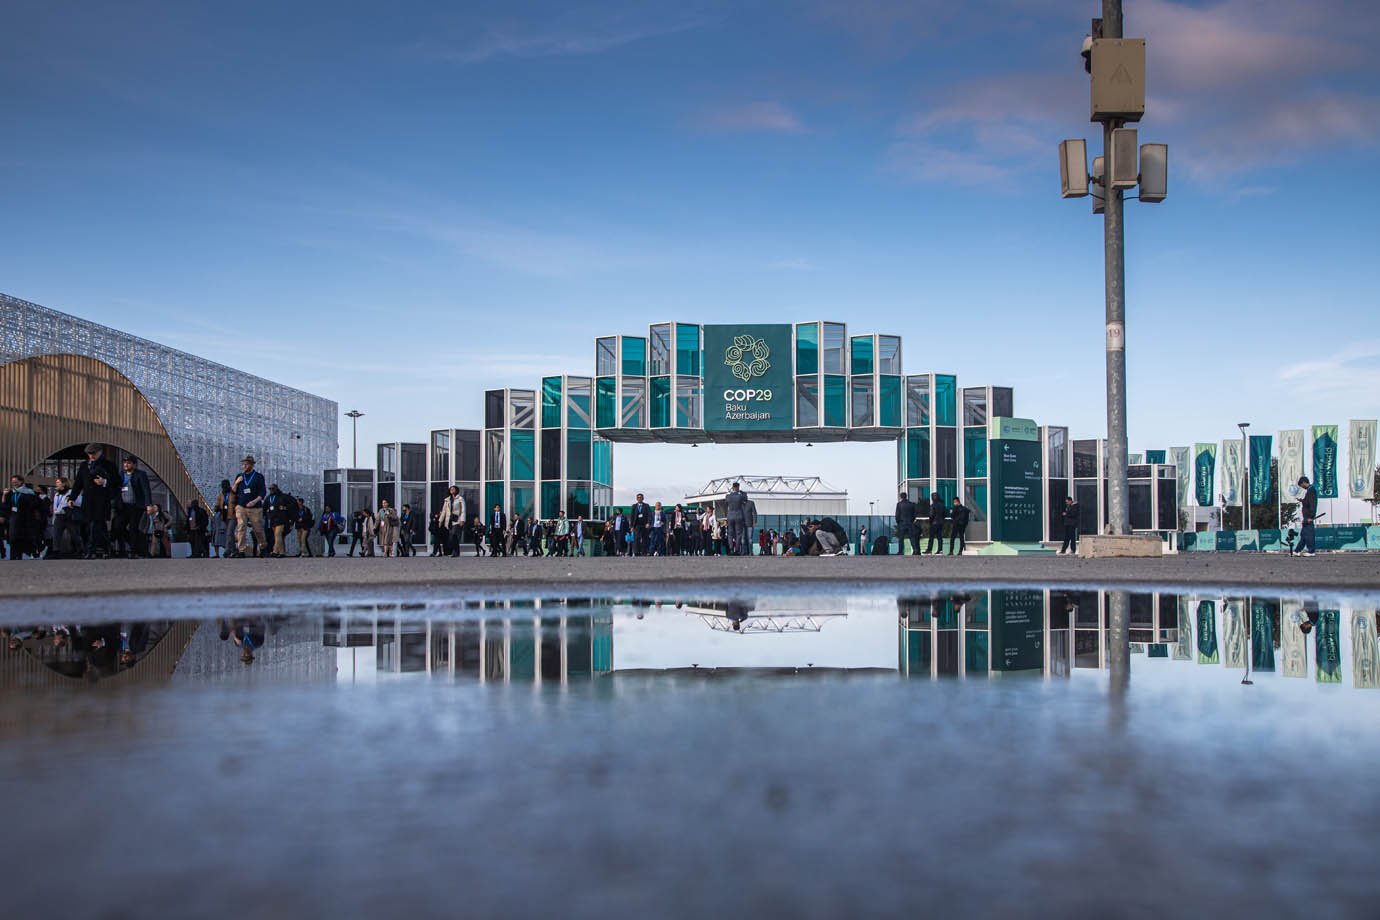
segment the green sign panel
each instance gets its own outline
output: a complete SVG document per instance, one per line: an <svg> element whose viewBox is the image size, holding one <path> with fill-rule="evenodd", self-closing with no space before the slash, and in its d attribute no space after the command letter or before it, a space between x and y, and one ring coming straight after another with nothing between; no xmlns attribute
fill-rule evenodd
<svg viewBox="0 0 1380 920"><path fill-rule="evenodd" d="M990 460L989 465L991 510L989 519L992 540L997 542L1020 543L1039 543L1043 537L1042 459L1037 426L1030 420L997 418L991 422Z"/></svg>
<svg viewBox="0 0 1380 920"><path fill-rule="evenodd" d="M794 426L792 326L788 324L704 325L704 428L708 431L791 431Z"/></svg>
<svg viewBox="0 0 1380 920"><path fill-rule="evenodd" d="M1043 641L1044 596L1042 591L1020 590L992 590L991 609L991 668L995 671L1041 670L1044 666Z"/></svg>

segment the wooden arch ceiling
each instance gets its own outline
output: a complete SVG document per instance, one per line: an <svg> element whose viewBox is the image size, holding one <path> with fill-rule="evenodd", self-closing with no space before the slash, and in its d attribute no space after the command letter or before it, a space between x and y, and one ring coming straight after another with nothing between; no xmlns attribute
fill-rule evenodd
<svg viewBox="0 0 1380 920"><path fill-rule="evenodd" d="M94 358L69 353L29 357L0 366L0 469L7 480L12 472L27 474L51 456L74 445L94 442L116 446L138 457L141 463L159 476L184 509L193 497L205 502L156 412L131 381L110 365Z"/></svg>

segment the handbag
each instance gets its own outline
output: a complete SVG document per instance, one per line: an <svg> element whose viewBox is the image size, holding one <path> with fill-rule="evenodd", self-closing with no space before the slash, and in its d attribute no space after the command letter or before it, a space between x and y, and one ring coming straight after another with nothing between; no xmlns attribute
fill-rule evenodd
<svg viewBox="0 0 1380 920"><path fill-rule="evenodd" d="M624 538L625 542L630 544L634 542L634 536L630 531L626 533Z"/></svg>

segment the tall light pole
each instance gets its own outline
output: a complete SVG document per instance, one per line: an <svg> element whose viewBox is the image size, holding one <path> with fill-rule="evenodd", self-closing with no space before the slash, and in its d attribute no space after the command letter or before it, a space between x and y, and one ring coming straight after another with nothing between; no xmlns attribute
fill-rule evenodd
<svg viewBox="0 0 1380 920"><path fill-rule="evenodd" d="M1250 427L1250 422L1242 422L1237 424L1241 432L1242 450L1242 502L1244 510L1244 529L1251 530L1250 483L1250 462L1246 429Z"/></svg>
<svg viewBox="0 0 1380 920"><path fill-rule="evenodd" d="M1104 235L1107 415L1109 479L1109 523L1114 534L1129 534L1128 441L1126 411L1124 222L1124 201L1121 189L1108 182L1104 190ZM1102 38L1123 38L1122 0L1103 0ZM1124 118L1109 118L1103 122L1104 157L1109 157L1113 148L1113 131L1125 124Z"/></svg>
<svg viewBox="0 0 1380 920"><path fill-rule="evenodd" d="M344 414L352 420L352 467L358 468L357 451L357 419L366 414L355 409Z"/></svg>

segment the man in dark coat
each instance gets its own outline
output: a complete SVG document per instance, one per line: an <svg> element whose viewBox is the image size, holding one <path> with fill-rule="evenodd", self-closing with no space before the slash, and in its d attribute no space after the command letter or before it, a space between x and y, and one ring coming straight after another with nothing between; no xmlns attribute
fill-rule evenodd
<svg viewBox="0 0 1380 920"><path fill-rule="evenodd" d="M955 497L952 502L949 555L954 555L956 545L960 556L966 548L966 530L970 517L970 510L963 504L959 498Z"/></svg>
<svg viewBox="0 0 1380 920"><path fill-rule="evenodd" d="M1072 496L1066 496L1061 518L1064 533L1060 554L1068 552L1076 556L1081 516L1081 508Z"/></svg>
<svg viewBox="0 0 1380 920"><path fill-rule="evenodd" d="M898 543L898 554L904 554L905 548L905 541L909 538L914 555L920 555L920 549L915 529L917 509L915 505L908 497L907 493L901 491L895 510L895 519Z"/></svg>
<svg viewBox="0 0 1380 920"><path fill-rule="evenodd" d="M931 496L928 519L929 525L929 537L925 554L934 554L937 545L939 553L943 553L943 523L946 516L946 510L941 495L936 491Z"/></svg>
<svg viewBox="0 0 1380 920"><path fill-rule="evenodd" d="M502 555L506 555L505 534L507 527L507 517L502 510L500 504L494 504L486 524L490 543L490 555L492 559Z"/></svg>
<svg viewBox="0 0 1380 920"><path fill-rule="evenodd" d="M89 558L98 555L104 558L110 555L109 524L113 501L117 494L117 474L109 460L105 458L102 445L91 443L85 447L86 460L78 469L72 491L72 501L80 505L82 517L88 529L86 543L85 558Z"/></svg>
<svg viewBox="0 0 1380 920"><path fill-rule="evenodd" d="M1305 490L1300 502L1301 524L1299 535L1298 553L1302 555L1311 556L1316 555L1315 540L1315 522L1317 515L1317 507L1318 497L1316 488L1312 486L1307 476L1298 478L1297 485Z"/></svg>
<svg viewBox="0 0 1380 920"><path fill-rule="evenodd" d="M651 507L645 502L643 493L638 493L635 502L631 507L630 519L634 536L632 555L646 555L648 551L648 544L651 519Z"/></svg>
<svg viewBox="0 0 1380 920"><path fill-rule="evenodd" d="M187 526L192 558L209 558L207 531L210 521L209 514L197 499L192 499L188 505Z"/></svg>
<svg viewBox="0 0 1380 920"><path fill-rule="evenodd" d="M148 474L138 467L138 460L132 456L126 456L122 462L122 470L119 476L118 513L123 523L123 539L125 554L131 558L149 556L148 541L140 530L146 507L153 502Z"/></svg>
<svg viewBox="0 0 1380 920"><path fill-rule="evenodd" d="M404 503L399 519L398 542L398 556L410 556L415 555L416 518L409 504Z"/></svg>
<svg viewBox="0 0 1380 920"><path fill-rule="evenodd" d="M0 506L5 522L6 535L10 548L10 559L17 560L27 555L37 558L43 530L43 516L38 497L22 476L16 474L10 477L9 487L0 498Z"/></svg>

